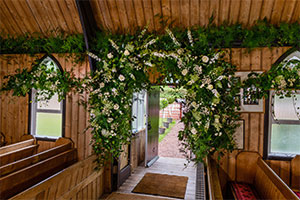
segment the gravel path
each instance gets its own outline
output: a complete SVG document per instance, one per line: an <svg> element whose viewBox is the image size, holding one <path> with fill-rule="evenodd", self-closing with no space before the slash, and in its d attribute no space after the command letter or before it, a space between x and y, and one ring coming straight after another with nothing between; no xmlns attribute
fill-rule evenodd
<svg viewBox="0 0 300 200"><path fill-rule="evenodd" d="M184 154L179 151L180 147L181 146L177 136L178 136L179 131L184 129L184 124L179 121L177 121L175 125L164 139L159 143L158 152L159 156L162 157L184 158L185 158Z"/></svg>

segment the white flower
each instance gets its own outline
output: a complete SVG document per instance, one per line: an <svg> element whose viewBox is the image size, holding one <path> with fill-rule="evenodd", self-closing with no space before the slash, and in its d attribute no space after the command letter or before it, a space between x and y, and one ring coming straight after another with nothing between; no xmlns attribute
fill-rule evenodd
<svg viewBox="0 0 300 200"><path fill-rule="evenodd" d="M176 39L172 32L167 28L166 31L169 35L171 39L172 39L174 44L177 46L181 46L181 45Z"/></svg>
<svg viewBox="0 0 300 200"><path fill-rule="evenodd" d="M220 134L218 133L213 134L216 136L217 136Z"/></svg>
<svg viewBox="0 0 300 200"><path fill-rule="evenodd" d="M113 54L112 53L108 53L110 54L107 54L107 56L109 59L113 58Z"/></svg>
<svg viewBox="0 0 300 200"><path fill-rule="evenodd" d="M101 82L100 84L100 88L103 88L105 85L105 83Z"/></svg>
<svg viewBox="0 0 300 200"><path fill-rule="evenodd" d="M197 133L197 130L193 127L191 131L194 135Z"/></svg>
<svg viewBox="0 0 300 200"><path fill-rule="evenodd" d="M183 70L182 71L182 75L184 76L189 72L187 71L189 70L185 69Z"/></svg>
<svg viewBox="0 0 300 200"><path fill-rule="evenodd" d="M113 118L108 118L107 121L109 123L111 123L113 120Z"/></svg>
<svg viewBox="0 0 300 200"><path fill-rule="evenodd" d="M207 56L203 56L202 59L203 62L206 63L210 60L209 59Z"/></svg>
<svg viewBox="0 0 300 200"><path fill-rule="evenodd" d="M222 132L219 132L219 136L223 135L222 134Z"/></svg>
<svg viewBox="0 0 300 200"><path fill-rule="evenodd" d="M104 128L101 132L101 134L105 136L109 134L109 132L107 132Z"/></svg>
<svg viewBox="0 0 300 200"><path fill-rule="evenodd" d="M190 29L188 29L187 33L189 40L190 44L191 44L192 47L193 45L193 40L192 35Z"/></svg>
<svg viewBox="0 0 300 200"><path fill-rule="evenodd" d="M115 110L118 110L119 109L119 105L117 104L115 104L114 107Z"/></svg>
<svg viewBox="0 0 300 200"><path fill-rule="evenodd" d="M126 49L124 53L125 56L127 56L131 53Z"/></svg>
<svg viewBox="0 0 300 200"><path fill-rule="evenodd" d="M197 65L194 67L194 71L198 72L198 74L202 74L202 67L201 67Z"/></svg>
<svg viewBox="0 0 300 200"><path fill-rule="evenodd" d="M194 100L191 104L194 108L198 108L199 107L195 101Z"/></svg>
<svg viewBox="0 0 300 200"><path fill-rule="evenodd" d="M182 54L184 50L181 48L177 50L178 55L179 54Z"/></svg>
<svg viewBox="0 0 300 200"><path fill-rule="evenodd" d="M213 89L212 92L218 99L220 96L220 95L216 89Z"/></svg>
<svg viewBox="0 0 300 200"><path fill-rule="evenodd" d="M214 59L218 60L219 58L219 53L217 53L216 55L215 53Z"/></svg>
<svg viewBox="0 0 300 200"><path fill-rule="evenodd" d="M134 75L132 74L130 74L131 79L136 80Z"/></svg>
<svg viewBox="0 0 300 200"><path fill-rule="evenodd" d="M210 83L207 87L207 89L212 90L213 89L213 85L211 84Z"/></svg>
<svg viewBox="0 0 300 200"><path fill-rule="evenodd" d="M121 75L120 74L118 78L120 81L124 81L125 79L125 78L122 74Z"/></svg>

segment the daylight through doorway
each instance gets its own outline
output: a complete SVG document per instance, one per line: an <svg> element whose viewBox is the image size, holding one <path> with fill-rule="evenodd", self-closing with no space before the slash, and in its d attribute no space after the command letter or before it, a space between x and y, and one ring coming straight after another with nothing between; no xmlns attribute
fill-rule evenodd
<svg viewBox="0 0 300 200"><path fill-rule="evenodd" d="M158 153L159 157L186 158L183 152L181 143L178 139L178 132L184 129L184 124L180 120L183 115L184 105L185 99L184 101L185 91L182 89L176 89L172 86L165 86L161 87L160 96L160 108L159 131L159 140Z"/></svg>

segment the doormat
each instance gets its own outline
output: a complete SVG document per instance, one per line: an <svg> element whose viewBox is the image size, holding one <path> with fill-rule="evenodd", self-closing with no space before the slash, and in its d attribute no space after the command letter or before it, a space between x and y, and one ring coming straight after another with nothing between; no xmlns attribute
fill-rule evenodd
<svg viewBox="0 0 300 200"><path fill-rule="evenodd" d="M188 178L189 177L171 175L163 174L150 173L146 173L142 179L133 190L132 192L137 193L146 194L157 195L161 196L179 198L184 199L185 195Z"/></svg>

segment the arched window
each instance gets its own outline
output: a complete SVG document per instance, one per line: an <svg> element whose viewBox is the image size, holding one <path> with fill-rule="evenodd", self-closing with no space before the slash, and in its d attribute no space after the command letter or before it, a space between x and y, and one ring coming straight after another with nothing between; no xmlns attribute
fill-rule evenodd
<svg viewBox="0 0 300 200"><path fill-rule="evenodd" d="M58 101L58 95L56 94L48 101L36 101L37 97L37 92L34 88L31 93L30 116L30 130L31 134L38 138L51 139L55 139L59 137L64 137L64 115L65 101ZM58 62L54 57L50 56L46 56L41 63L45 65L49 68L53 68L56 70L62 71L62 69Z"/></svg>
<svg viewBox="0 0 300 200"><path fill-rule="evenodd" d="M267 121L269 122L264 125L266 126L265 149L264 156L270 159L289 159L293 158L296 154L300 154L300 121L299 117L300 111L299 109L300 105L300 91L292 95L292 97L288 97L280 98L274 91L270 91L268 106L265 108L268 110L267 117ZM300 61L300 50L294 50L283 55L276 63L284 62L292 60L296 60Z"/></svg>

